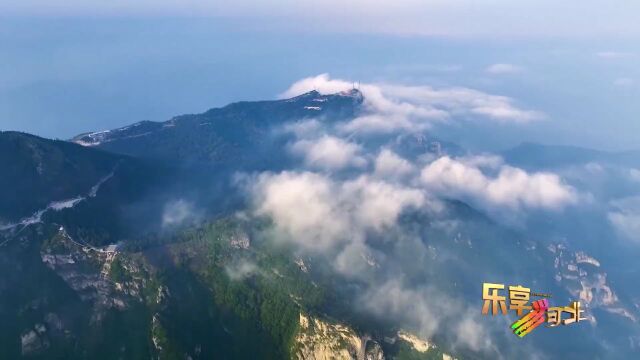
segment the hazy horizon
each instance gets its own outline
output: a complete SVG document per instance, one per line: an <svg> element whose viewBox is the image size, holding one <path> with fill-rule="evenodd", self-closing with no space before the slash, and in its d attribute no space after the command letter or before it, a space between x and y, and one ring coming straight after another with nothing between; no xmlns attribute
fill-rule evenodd
<svg viewBox="0 0 640 360"><path fill-rule="evenodd" d="M499 10L507 15L542 10L545 4L489 6L478 11L479 20L474 20L473 5L465 1L454 2L451 6L435 1L423 6L412 1L402 2L396 7L362 10L356 6L345 8L342 17L328 4L312 7L288 4L287 10L269 9L246 1L236 6L194 5L190 7L162 1L160 7L115 5L108 12L103 5L59 6L49 12L41 2L31 1L19 5L1 4L6 16L0 24L0 129L24 131L46 137L69 138L80 133L115 128L143 120L164 121L179 114L198 113L236 101L275 99L296 80L325 73L351 81L432 87L438 89L462 87L511 98L522 107L545 114L543 119L520 127L503 124L478 124L471 122L445 130L452 140L491 150L507 148L524 141L589 147L605 150L638 149L640 126L635 114L639 113L640 69L637 65L640 48L633 40L639 29L622 14L632 6L602 10L615 17L597 22L602 31L594 31L565 4L547 22L537 13L522 20L527 26L515 26L513 20L498 18ZM435 14L454 22L445 27L441 20L421 25L412 21L433 5ZM414 12L405 25L393 21L393 15ZM366 26L364 19L380 23L381 27ZM490 143L482 139L497 134ZM587 12L595 17L594 7Z"/></svg>

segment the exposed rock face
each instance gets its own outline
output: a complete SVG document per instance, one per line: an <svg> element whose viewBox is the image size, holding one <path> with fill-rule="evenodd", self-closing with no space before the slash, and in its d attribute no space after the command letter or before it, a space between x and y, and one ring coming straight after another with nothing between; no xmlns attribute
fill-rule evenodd
<svg viewBox="0 0 640 360"><path fill-rule="evenodd" d="M618 296L607 282L607 274L602 269L598 260L581 251L573 253L567 250L562 244L552 245L547 248L554 256L554 266L557 270L555 278L557 282L565 287L569 293L583 304L587 310L585 314L592 322L596 320L592 313L588 309L600 308L609 312L614 313L627 318L633 322L637 322L637 316L629 309L624 307L619 300Z"/></svg>
<svg viewBox="0 0 640 360"><path fill-rule="evenodd" d="M161 326L159 318L159 314L155 313L152 319L152 340L154 347L159 354L163 351L162 341L158 335L159 331L160 333Z"/></svg>
<svg viewBox="0 0 640 360"><path fill-rule="evenodd" d="M36 324L33 329L28 330L24 332L21 336L21 351L23 356L30 356L35 355L49 348L49 341L46 335L46 327L42 324Z"/></svg>
<svg viewBox="0 0 640 360"><path fill-rule="evenodd" d="M163 285L158 287L156 298L156 304L160 305L164 304L167 299L170 295L169 289L165 286Z"/></svg>
<svg viewBox="0 0 640 360"><path fill-rule="evenodd" d="M109 246L105 248L97 248L80 243L69 236L62 226L60 228L58 234L44 245L41 250L41 258L44 264L59 275L79 296L82 300L92 303L94 311L91 317L92 321L100 321L106 310L111 308L122 309L128 308L132 300L141 302L145 300L142 295L143 289L147 284L148 274L144 274L145 270L144 266L127 257L121 256L116 246ZM158 297L168 294L160 294L167 289L158 289ZM119 270L119 278L115 276L113 270ZM59 323L59 319L53 318L49 319L55 323ZM112 269L115 265L119 269Z"/></svg>
<svg viewBox="0 0 640 360"><path fill-rule="evenodd" d="M397 340L406 342L416 351L420 353L428 354L429 358L436 358L431 356L437 356L437 354L441 354L443 360L457 360L452 356L443 352L436 344L424 339L423 339L416 335L406 331L401 330L397 332L397 338L393 338L393 344Z"/></svg>
<svg viewBox="0 0 640 360"><path fill-rule="evenodd" d="M295 263L302 272L308 273L308 267L305 263L303 259L299 258L298 257L295 261Z"/></svg>
<svg viewBox="0 0 640 360"><path fill-rule="evenodd" d="M587 263L597 267L601 267L599 261L594 258L589 256L580 250L579 252L575 253L576 262L579 263Z"/></svg>
<svg viewBox="0 0 640 360"><path fill-rule="evenodd" d="M397 334L399 338L409 343L416 351L424 353L428 351L429 349L435 347L427 341L420 338L413 334L401 330Z"/></svg>
<svg viewBox="0 0 640 360"><path fill-rule="evenodd" d="M230 246L237 249L248 249L250 246L250 239L248 235L244 232L240 231L238 231L231 236L230 241Z"/></svg>
<svg viewBox="0 0 640 360"><path fill-rule="evenodd" d="M378 342L371 340L366 343L365 358L367 360L385 360L385 358L382 347L381 346Z"/></svg>
<svg viewBox="0 0 640 360"><path fill-rule="evenodd" d="M368 335L360 335L350 327L346 325L332 322L301 313L299 331L293 346L292 357L299 360L332 360L336 359L357 360L383 360L387 358L381 345L378 341L373 339ZM395 344L397 340L405 342L415 351L429 357L442 355L444 360L454 360L456 359L445 353L434 344L402 329L395 336L383 338L389 344Z"/></svg>
<svg viewBox="0 0 640 360"><path fill-rule="evenodd" d="M117 308L126 308L126 302L117 292L113 282L108 277L109 269L115 256L115 252L109 252L87 246L83 246L69 237L64 228L60 228L59 234L50 242L49 247L44 247L41 252L41 259L47 266L58 274L73 290L77 292L83 301L91 301L96 309ZM96 314L98 320L100 315Z"/></svg>
<svg viewBox="0 0 640 360"><path fill-rule="evenodd" d="M348 360L364 358L363 340L357 335L353 329L341 324L334 324L300 313L300 330L295 340L293 357L297 359L302 360L319 360L342 359ZM372 349L371 356L377 356L375 349ZM377 357L371 359L381 359Z"/></svg>

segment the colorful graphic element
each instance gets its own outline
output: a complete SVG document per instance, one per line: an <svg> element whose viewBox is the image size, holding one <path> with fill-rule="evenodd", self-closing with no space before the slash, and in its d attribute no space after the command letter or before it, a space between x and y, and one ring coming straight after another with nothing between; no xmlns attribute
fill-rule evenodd
<svg viewBox="0 0 640 360"><path fill-rule="evenodd" d="M507 308L516 312L520 319L512 324L511 328L515 334L521 338L528 334L544 322L548 323L547 327L555 327L559 325L567 325L581 321L588 319L581 316L584 312L579 301L572 302L570 306L558 307L549 307L549 302L546 298L552 296L544 293L532 293L531 289L518 285L508 287L509 295L509 303L507 306L507 297L500 294L500 291L505 290L505 284L489 283L483 283L483 300L482 315L488 315L490 310L492 316L501 312L503 316L507 314ZM537 300L530 305L529 303L531 296L540 297L545 297L545 299ZM567 313L571 316L563 319L563 313Z"/></svg>
<svg viewBox="0 0 640 360"><path fill-rule="evenodd" d="M548 308L548 299L542 299L534 302L533 305L533 310L511 325L511 327L514 331L513 332L520 337L523 337L540 325L545 322L545 314Z"/></svg>

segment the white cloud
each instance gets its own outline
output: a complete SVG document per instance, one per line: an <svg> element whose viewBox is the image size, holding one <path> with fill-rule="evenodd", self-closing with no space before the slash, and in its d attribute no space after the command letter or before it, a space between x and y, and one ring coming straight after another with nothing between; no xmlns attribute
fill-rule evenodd
<svg viewBox="0 0 640 360"><path fill-rule="evenodd" d="M479 317L475 311L468 309L462 319L457 324L456 334L458 334L458 338L456 340L456 344L462 344L474 351L488 350L494 348L493 342L484 329L483 319Z"/></svg>
<svg viewBox="0 0 640 360"><path fill-rule="evenodd" d="M437 305L447 308L451 307L450 312L456 307L448 301L440 302L434 299L432 302L435 306L431 306L425 300L432 297L417 290L409 289L403 286L399 280L390 280L377 287L372 288L367 294L364 294L362 303L371 311L380 316L393 316L411 324L413 328L418 329L421 336L429 338L435 333L444 317L443 308L436 308Z"/></svg>
<svg viewBox="0 0 640 360"><path fill-rule="evenodd" d="M353 216L355 216L357 224L361 224L365 227L380 231L387 227L394 225L396 220L402 211L406 208L418 208L425 204L426 199L421 190L404 187L379 180L374 180L366 176L362 176L354 180L345 182L342 187L343 196L347 200L351 201L354 208Z"/></svg>
<svg viewBox="0 0 640 360"><path fill-rule="evenodd" d="M260 272L260 270L255 263L248 261L244 259L239 260L239 261L232 263L225 267L225 270L230 279L236 281L241 280L247 277Z"/></svg>
<svg viewBox="0 0 640 360"><path fill-rule="evenodd" d="M544 116L541 113L533 111L524 111L514 107L507 103L489 103L489 104L478 106L471 109L471 112L475 114L482 115L501 122L509 122L524 123L540 119Z"/></svg>
<svg viewBox="0 0 640 360"><path fill-rule="evenodd" d="M364 242L357 241L353 241L346 244L330 261L336 271L345 276L362 280L366 279L368 274L372 268L372 264L377 265L370 254L370 250Z"/></svg>
<svg viewBox="0 0 640 360"><path fill-rule="evenodd" d="M444 333L457 336L452 346L462 346L477 352L498 353L486 329L479 326L477 313L458 312L465 305L457 298L419 284L404 284L401 279L426 277L425 266L436 269L439 265L431 250L426 247L429 240L398 224L402 214L415 210L436 220L446 217L446 203L436 199L454 196L486 208L513 212L533 208L557 210L577 200L574 189L565 185L557 175L549 173L530 173L504 164L502 158L489 154L452 159L416 156L416 161L403 158L392 150L401 136L386 136L394 132L408 132L426 128L433 122L477 115L496 121L528 121L537 116L515 107L513 99L464 88L435 89L425 86L402 86L386 84L363 84L361 88L368 112L354 119L336 123L307 120L284 126L285 130L297 136L290 146L292 153L305 159L302 169L277 173L268 172L246 177L252 208L251 215L268 217L272 222L273 239L296 245L300 252L307 252L324 260L337 274L360 281L362 297L355 300L360 309L367 310L378 316L391 317L396 323L418 330L425 338ZM282 96L289 97L315 89L324 94L352 90L351 82L330 79L327 74L298 81ZM353 133L378 132L376 137L360 138ZM429 265L422 262L427 257L435 261ZM359 138L360 144L351 141Z"/></svg>
<svg viewBox="0 0 640 360"><path fill-rule="evenodd" d="M374 172L376 176L383 178L401 178L411 174L415 171L415 167L408 161L402 158L387 148L381 150L375 160L375 167Z"/></svg>
<svg viewBox="0 0 640 360"><path fill-rule="evenodd" d="M202 213L190 202L183 199L179 199L167 203L164 207L162 217L162 227L172 227L195 223L202 218Z"/></svg>
<svg viewBox="0 0 640 360"><path fill-rule="evenodd" d="M310 167L331 170L339 170L350 166L361 167L365 166L368 162L360 154L362 149L359 145L348 142L340 138L327 135L325 135L317 139L304 139L296 141L290 148L293 153L304 157L306 165Z"/></svg>
<svg viewBox="0 0 640 360"><path fill-rule="evenodd" d="M421 131L427 129L429 126L427 122L413 122L404 116L389 114L391 115L372 114L368 115L360 116L346 123L340 124L339 127L340 132L344 134L354 133L365 134L372 134L381 133L385 134L404 131L409 132Z"/></svg>
<svg viewBox="0 0 640 360"><path fill-rule="evenodd" d="M283 172L279 174L266 173L259 175L254 184L250 185L256 214L270 217L278 230L296 243L310 249L328 249L340 243L362 241L365 231L380 231L394 224L403 209L422 207L426 202L426 197L420 190L373 179L364 175L348 181L335 181L328 176L309 172Z"/></svg>
<svg viewBox="0 0 640 360"><path fill-rule="evenodd" d="M330 79L329 74L325 73L312 77L308 77L297 81L288 88L285 92L281 94L281 98L290 98L310 91L315 90L323 94L331 94L350 91L353 87L354 83L339 79Z"/></svg>
<svg viewBox="0 0 640 360"><path fill-rule="evenodd" d="M481 169L496 169L500 167L504 163L503 159L499 156L491 154L484 153L484 154L468 156L461 157L459 160L464 163L470 166L477 167Z"/></svg>
<svg viewBox="0 0 640 360"><path fill-rule="evenodd" d="M383 84L361 84L359 88L364 96L366 113L339 127L344 133L389 133L399 131L415 131L424 130L434 123L453 119L470 118L481 118L503 123L524 123L545 118L541 112L522 109L515 105L515 101L509 97L489 94L469 88L450 88L436 89L429 86L407 86L381 83ZM324 94L330 94L349 91L353 87L353 83L339 79L331 79L327 73L299 80L281 95L285 97L292 97L315 89Z"/></svg>
<svg viewBox="0 0 640 360"><path fill-rule="evenodd" d="M371 84L361 84L357 87L363 92L365 105L368 110L367 114L342 125L343 132L363 132L386 133L401 130L408 130L413 131L427 128L429 122L440 121L448 118L449 114L444 110L438 109L428 103L418 103L414 101L405 101L401 98L394 98L386 95L383 86ZM339 79L331 79L328 74L320 74L320 75L299 80L280 96L285 97L292 97L312 90L316 90L323 94L345 93L353 88L354 83Z"/></svg>
<svg viewBox="0 0 640 360"><path fill-rule="evenodd" d="M309 138L314 136L322 131L322 125L318 120L314 119L310 119L308 120L301 121L285 124L283 127L283 131L295 134L299 138Z"/></svg>
<svg viewBox="0 0 640 360"><path fill-rule="evenodd" d="M523 68L519 66L511 64L505 63L497 63L489 66L485 69L485 73L486 72L493 75L514 74L522 72Z"/></svg>
<svg viewBox="0 0 640 360"><path fill-rule="evenodd" d="M477 90L460 87L437 89L427 86L408 86L388 85L383 87L386 93L393 97L397 97L407 101L412 101L418 103L425 103L448 112L450 116L459 115L477 114L483 115L490 120L502 122L511 122L522 123L540 119L544 117L544 114L534 111L524 110L517 107L514 100L508 97L504 96L488 94Z"/></svg>
<svg viewBox="0 0 640 360"><path fill-rule="evenodd" d="M460 311L468 307L463 303L432 288L419 288L406 286L398 279L391 279L381 284L370 287L362 296L358 302L368 310L381 317L391 317L416 330L421 338L430 339L444 328L451 329L456 336L454 340L456 346L461 345L474 351L496 351L485 327L480 326L481 316L474 310Z"/></svg>
<svg viewBox="0 0 640 360"><path fill-rule="evenodd" d="M575 190L571 187L562 183L561 179L556 175L551 173L536 173L530 174L521 169L505 165L500 166L496 175L492 177L482 172L480 168L461 159L456 160L445 156L428 165L422 170L421 179L425 186L435 193L472 200L489 207L505 207L513 209L529 208L560 209L570 204L577 202L578 198Z"/></svg>
<svg viewBox="0 0 640 360"><path fill-rule="evenodd" d="M584 165L585 170L586 170L592 174L599 174L603 172L604 171L604 167L600 164L596 162L590 162Z"/></svg>
<svg viewBox="0 0 640 360"><path fill-rule="evenodd" d="M608 214L608 219L620 234L627 239L636 242L640 242L640 196L636 196L617 200L612 202L612 209Z"/></svg>
<svg viewBox="0 0 640 360"><path fill-rule="evenodd" d="M349 233L349 225L346 218L343 218L338 200L334 195L336 191L336 185L327 177L317 174L306 172L301 173L289 172L284 172L276 175L267 173L260 175L251 189L255 208L258 215L271 217L277 229L289 236L292 240L310 248L327 248L337 241L344 240L343 234Z"/></svg>
<svg viewBox="0 0 640 360"><path fill-rule="evenodd" d="M633 180L639 182L640 182L640 170L638 169L633 168L629 169L629 177Z"/></svg>

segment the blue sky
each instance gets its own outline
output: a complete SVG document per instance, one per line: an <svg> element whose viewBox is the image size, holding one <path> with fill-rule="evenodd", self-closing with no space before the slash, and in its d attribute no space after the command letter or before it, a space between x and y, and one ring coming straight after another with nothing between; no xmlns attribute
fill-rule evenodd
<svg viewBox="0 0 640 360"><path fill-rule="evenodd" d="M513 98L523 107L545 113L545 120L520 126L507 124L467 123L442 129L448 136L468 146L493 149L507 147L526 140L548 143L570 144L617 150L640 147L639 104L636 100L640 94L640 24L633 18L640 6L613 1L604 8L594 1L556 3L548 1L488 1L481 7L470 1L401 1L392 3L355 1L346 5L336 1L318 3L280 0L271 3L244 1L228 4L194 1L186 5L176 1L144 2L38 1L28 0L20 3L0 3L0 106L0 129L25 131L49 137L68 138L80 132L112 128L145 119L162 121L179 114L199 112L237 100L274 99L298 79L328 72L332 77L362 81L443 87L462 86Z"/></svg>

